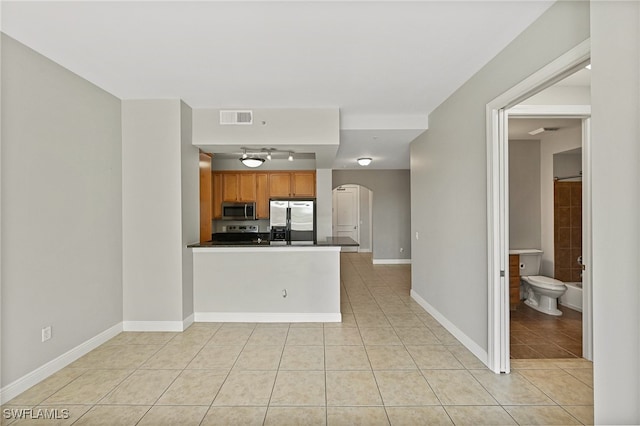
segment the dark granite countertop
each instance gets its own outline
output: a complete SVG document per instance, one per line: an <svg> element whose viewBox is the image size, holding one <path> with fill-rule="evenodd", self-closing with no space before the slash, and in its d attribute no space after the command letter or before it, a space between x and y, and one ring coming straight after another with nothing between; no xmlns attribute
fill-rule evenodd
<svg viewBox="0 0 640 426"><path fill-rule="evenodd" d="M258 240L233 242L231 241L209 241L201 243L196 243L188 245L187 247L192 248L221 247L272 247L295 246L339 247L350 246L350 247L359 246L358 243L349 237L328 237L324 240L321 240L316 243L306 242L289 243L279 242L270 242L269 240L263 239L258 242Z"/></svg>

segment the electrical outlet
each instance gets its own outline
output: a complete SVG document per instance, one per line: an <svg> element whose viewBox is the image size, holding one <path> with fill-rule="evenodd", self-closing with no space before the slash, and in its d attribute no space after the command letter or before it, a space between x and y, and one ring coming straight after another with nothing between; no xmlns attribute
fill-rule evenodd
<svg viewBox="0 0 640 426"><path fill-rule="evenodd" d="M42 342L44 342L52 338L52 328L51 326L47 326L47 327L42 328Z"/></svg>
<svg viewBox="0 0 640 426"><path fill-rule="evenodd" d="M404 248L401 247L400 250L401 253L404 252Z"/></svg>
<svg viewBox="0 0 640 426"><path fill-rule="evenodd" d="M415 239L418 240L419 238L419 233L417 230L415 233Z"/></svg>

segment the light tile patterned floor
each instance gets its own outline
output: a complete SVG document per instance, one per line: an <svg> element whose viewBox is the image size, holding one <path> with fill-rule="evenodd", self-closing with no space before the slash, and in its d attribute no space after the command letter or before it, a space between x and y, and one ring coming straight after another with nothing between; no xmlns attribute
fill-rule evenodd
<svg viewBox="0 0 640 426"><path fill-rule="evenodd" d="M372 265L370 254L344 253L342 257L342 323L276 324L216 323L196 323L183 333L122 333L8 403L2 408L42 408L68 410L70 418L54 422L2 419L2 425L43 424L108 425L333 425L542 424L546 425L593 424L593 380L591 363L582 359L512 360L512 374L494 375L436 321L409 297L410 267L406 265Z"/></svg>

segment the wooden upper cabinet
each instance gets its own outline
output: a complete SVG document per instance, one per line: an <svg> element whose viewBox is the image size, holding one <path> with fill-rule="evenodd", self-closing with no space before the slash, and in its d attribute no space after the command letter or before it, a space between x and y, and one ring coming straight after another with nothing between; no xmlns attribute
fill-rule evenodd
<svg viewBox="0 0 640 426"><path fill-rule="evenodd" d="M256 219L265 219L269 218L270 213L269 208L269 190L268 179L269 175L266 173L256 173Z"/></svg>
<svg viewBox="0 0 640 426"><path fill-rule="evenodd" d="M303 171L273 171L256 172L216 171L211 173L212 179L212 213L213 219L222 219L222 210L221 206L223 202L256 202L256 219L268 219L270 214L269 209L269 198L300 198L315 197L316 179L315 171Z"/></svg>
<svg viewBox="0 0 640 426"><path fill-rule="evenodd" d="M238 175L230 173L222 173L222 201L238 201Z"/></svg>
<svg viewBox="0 0 640 426"><path fill-rule="evenodd" d="M250 173L222 173L222 185L223 201L256 201L256 177L255 173L248 172Z"/></svg>
<svg viewBox="0 0 640 426"><path fill-rule="evenodd" d="M315 182L316 174L312 171L308 172L304 171L297 172L292 172L291 176L292 186L292 197L315 197L316 193L316 180Z"/></svg>
<svg viewBox="0 0 640 426"><path fill-rule="evenodd" d="M292 192L291 191L291 173L287 172L270 172L269 175L269 192L270 198L277 197L290 197Z"/></svg>
<svg viewBox="0 0 640 426"><path fill-rule="evenodd" d="M315 197L316 193L315 171L295 171L291 172L269 172L269 191L270 197Z"/></svg>
<svg viewBox="0 0 640 426"><path fill-rule="evenodd" d="M211 240L212 228L212 185L211 162L211 156L200 152L199 161L199 178L200 200L200 242L205 242Z"/></svg>
<svg viewBox="0 0 640 426"><path fill-rule="evenodd" d="M222 173L216 172L212 172L212 203L213 219L221 219L222 217Z"/></svg>
<svg viewBox="0 0 640 426"><path fill-rule="evenodd" d="M238 176L238 194L237 201L256 201L256 173L240 173Z"/></svg>

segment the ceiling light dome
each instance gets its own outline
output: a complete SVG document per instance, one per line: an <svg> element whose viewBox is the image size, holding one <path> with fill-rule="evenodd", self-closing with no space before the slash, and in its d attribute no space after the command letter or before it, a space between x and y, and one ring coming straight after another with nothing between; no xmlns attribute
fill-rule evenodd
<svg viewBox="0 0 640 426"><path fill-rule="evenodd" d="M358 158L357 161L360 166L368 166L372 161L372 159L367 157L368 158Z"/></svg>
<svg viewBox="0 0 640 426"><path fill-rule="evenodd" d="M255 168L261 166L264 162L265 160L261 158L255 157L247 157L245 158L240 158L239 160L246 166L251 168Z"/></svg>

